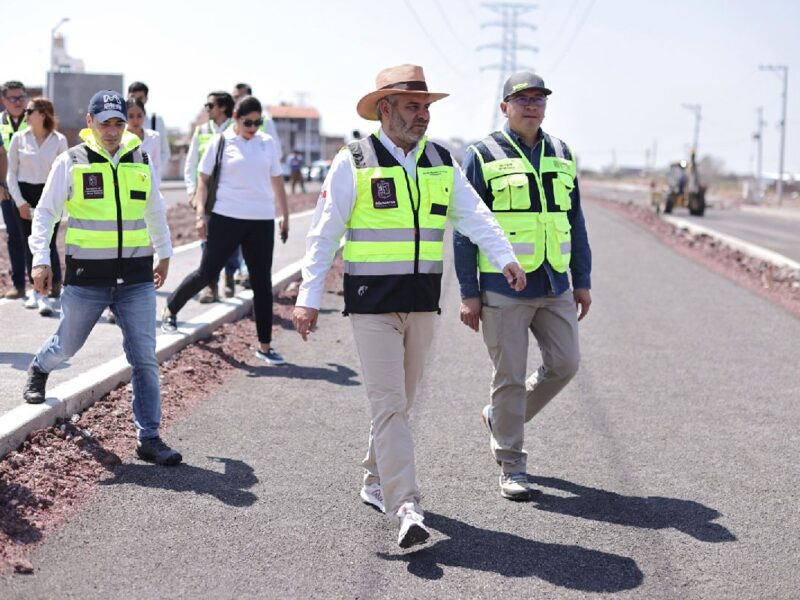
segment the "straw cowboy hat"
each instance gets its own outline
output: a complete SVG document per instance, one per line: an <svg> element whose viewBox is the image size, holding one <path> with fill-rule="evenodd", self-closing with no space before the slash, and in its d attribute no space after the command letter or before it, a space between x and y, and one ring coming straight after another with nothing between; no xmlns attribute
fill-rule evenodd
<svg viewBox="0 0 800 600"><path fill-rule="evenodd" d="M376 91L370 93L361 98L357 105L357 112L362 118L375 121L379 120L377 112L377 103L381 99L394 94L419 94L427 97L427 102L431 103L446 97L450 94L443 93L429 93L425 79L422 67L414 65L407 64L387 68L379 72L376 78Z"/></svg>

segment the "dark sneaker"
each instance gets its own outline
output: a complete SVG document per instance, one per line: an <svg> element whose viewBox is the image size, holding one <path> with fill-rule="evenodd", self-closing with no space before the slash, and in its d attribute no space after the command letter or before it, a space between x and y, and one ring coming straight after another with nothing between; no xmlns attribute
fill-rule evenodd
<svg viewBox="0 0 800 600"><path fill-rule="evenodd" d="M35 366L31 365L28 371L28 379L24 389L23 396L26 403L35 404L40 404L44 402L46 398L45 388L49 373L41 371Z"/></svg>
<svg viewBox="0 0 800 600"><path fill-rule="evenodd" d="M136 450L137 456L142 460L160 465L169 466L177 465L182 462L182 455L178 452L172 449L158 436L153 438L147 438L137 441Z"/></svg>
<svg viewBox="0 0 800 600"><path fill-rule="evenodd" d="M229 274L225 273L225 288L224 293L226 298L231 298L235 296L235 285L234 274Z"/></svg>
<svg viewBox="0 0 800 600"><path fill-rule="evenodd" d="M162 315L161 331L165 333L175 333L177 330L177 316L169 313L168 309L165 309Z"/></svg>
<svg viewBox="0 0 800 600"><path fill-rule="evenodd" d="M259 349L257 349L255 354L257 358L264 361L268 364L273 366L284 365L286 361L279 353L274 350L274 348L270 348L267 352L263 352Z"/></svg>

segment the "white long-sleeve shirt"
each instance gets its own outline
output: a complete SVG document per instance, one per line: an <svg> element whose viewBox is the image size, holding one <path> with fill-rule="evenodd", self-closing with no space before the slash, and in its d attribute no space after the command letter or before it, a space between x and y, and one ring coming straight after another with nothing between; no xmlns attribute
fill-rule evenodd
<svg viewBox="0 0 800 600"><path fill-rule="evenodd" d="M160 161L159 166L160 172L163 172L171 157L171 152L166 128L163 119L156 111L148 112L145 118L145 124L147 129L154 130L159 134L160 148ZM155 128L152 127L155 120Z"/></svg>
<svg viewBox="0 0 800 600"><path fill-rule="evenodd" d="M58 156L50 171L32 222L32 231L28 241L33 257L33 266L42 265L50 265L50 242L55 224L60 221L66 201L73 197L73 163L69 154L65 152ZM167 222L165 205L159 192L156 178L151 175L151 190L146 204L144 217L150 238L158 258L162 259L172 257L172 246ZM121 147L112 158L112 164L117 167L122 154Z"/></svg>
<svg viewBox="0 0 800 600"><path fill-rule="evenodd" d="M163 171L163 164L161 160L161 135L156 131L148 129L144 129L145 138L142 139L140 148L144 152L148 154L151 171L152 176L157 180L156 186L159 186L161 181L161 175Z"/></svg>
<svg viewBox="0 0 800 600"><path fill-rule="evenodd" d="M319 309L324 289L324 281L352 213L356 196L356 169L351 153L345 148L335 158L323 186L306 240L306 252L303 260L301 284L296 305ZM475 243L495 267L501 270L510 262L518 262L502 229L489 209L470 185L460 166L453 160L455 176L447 217L456 229ZM381 129L379 133L379 140L404 168L409 177L416 179L416 159L419 143L407 155L403 149L395 145Z"/></svg>
<svg viewBox="0 0 800 600"><path fill-rule="evenodd" d="M65 136L56 131L51 131L40 147L33 132L30 128L13 135L8 150L8 168L6 180L10 194L18 207L26 203L19 186L19 182L34 184L41 184L45 182L52 166L58 155L68 150L68 144Z"/></svg>

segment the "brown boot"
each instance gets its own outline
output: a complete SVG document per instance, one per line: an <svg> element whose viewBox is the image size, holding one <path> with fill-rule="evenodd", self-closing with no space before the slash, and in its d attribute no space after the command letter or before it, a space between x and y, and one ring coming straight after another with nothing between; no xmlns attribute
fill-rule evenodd
<svg viewBox="0 0 800 600"><path fill-rule="evenodd" d="M6 292L4 296L5 299L18 299L26 297L25 288L12 288Z"/></svg>
<svg viewBox="0 0 800 600"><path fill-rule="evenodd" d="M205 304L214 303L219 301L218 288L218 284L214 283L203 290L198 300L201 304Z"/></svg>

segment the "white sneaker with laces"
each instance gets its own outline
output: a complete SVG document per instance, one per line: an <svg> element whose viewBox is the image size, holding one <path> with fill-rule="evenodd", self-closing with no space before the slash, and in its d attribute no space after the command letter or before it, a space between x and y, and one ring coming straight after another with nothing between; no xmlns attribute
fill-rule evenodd
<svg viewBox="0 0 800 600"><path fill-rule="evenodd" d="M23 306L27 309L38 309L38 297L39 295L37 291L31 290L28 294L27 298Z"/></svg>
<svg viewBox="0 0 800 600"><path fill-rule="evenodd" d="M423 522L424 518L421 510L412 502L405 502L396 513L399 520L399 527L398 543L400 547L406 549L416 545L425 543L430 536L430 532L425 526Z"/></svg>
<svg viewBox="0 0 800 600"><path fill-rule="evenodd" d="M524 472L512 473L514 474L501 473L499 481L500 487L500 493L502 497L512 500L529 500L531 491L527 484L527 474Z"/></svg>
<svg viewBox="0 0 800 600"><path fill-rule="evenodd" d="M371 506L381 512L385 513L384 499L381 485L377 483L363 486L360 492L360 497L364 503Z"/></svg>
<svg viewBox="0 0 800 600"><path fill-rule="evenodd" d="M41 316L48 316L52 315L53 311L52 305L50 299L46 296L37 293L37 303L38 311Z"/></svg>

